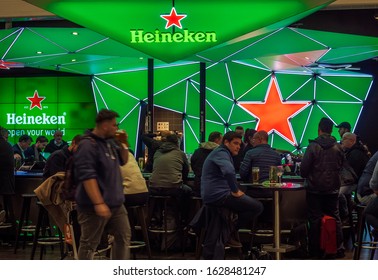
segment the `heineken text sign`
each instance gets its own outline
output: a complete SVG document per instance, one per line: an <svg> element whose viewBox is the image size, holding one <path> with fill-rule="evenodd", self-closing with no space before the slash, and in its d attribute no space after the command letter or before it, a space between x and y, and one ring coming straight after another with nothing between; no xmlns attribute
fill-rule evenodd
<svg viewBox="0 0 378 280"><path fill-rule="evenodd" d="M138 0L124 0L95 1L81 0L74 1L54 0L24 0L64 18L138 50L153 58L167 62L171 62L188 59L192 56L206 50L222 44L226 44L234 39L257 32L264 33L286 26L324 7L334 1L326 0L296 0L274 1L266 0L244 1L216 0L196 0L190 1L178 0L174 1Z"/></svg>

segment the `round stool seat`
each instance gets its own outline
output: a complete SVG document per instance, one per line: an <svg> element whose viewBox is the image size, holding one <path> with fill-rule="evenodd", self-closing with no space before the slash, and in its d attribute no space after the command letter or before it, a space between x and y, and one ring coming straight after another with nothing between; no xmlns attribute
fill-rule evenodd
<svg viewBox="0 0 378 280"><path fill-rule="evenodd" d="M61 238L57 237L40 237L42 238L38 238L37 243L41 245L51 245L60 244L62 242Z"/></svg>
<svg viewBox="0 0 378 280"><path fill-rule="evenodd" d="M30 225L26 226L23 226L21 230L21 231L26 232L33 232L35 231L35 227L37 226L34 225Z"/></svg>
<svg viewBox="0 0 378 280"><path fill-rule="evenodd" d="M10 223L3 223L1 224L0 225L0 229L4 229L11 228L13 225Z"/></svg>
<svg viewBox="0 0 378 280"><path fill-rule="evenodd" d="M130 244L129 248L132 249L141 248L146 246L146 243L143 241L131 241Z"/></svg>

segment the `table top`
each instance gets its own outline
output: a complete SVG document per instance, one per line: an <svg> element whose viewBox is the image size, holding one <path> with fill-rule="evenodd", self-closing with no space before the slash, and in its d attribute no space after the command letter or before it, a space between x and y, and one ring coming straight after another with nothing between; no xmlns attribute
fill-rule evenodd
<svg viewBox="0 0 378 280"><path fill-rule="evenodd" d="M25 171L15 171L15 177L18 178L41 178L43 177L43 173L41 172Z"/></svg>
<svg viewBox="0 0 378 280"><path fill-rule="evenodd" d="M304 189L304 185L302 183L294 182L284 182L280 184L278 183L270 183L268 181L261 183L257 184L249 183L240 183L240 186L244 186L248 188L259 189L269 190L288 191L292 191Z"/></svg>

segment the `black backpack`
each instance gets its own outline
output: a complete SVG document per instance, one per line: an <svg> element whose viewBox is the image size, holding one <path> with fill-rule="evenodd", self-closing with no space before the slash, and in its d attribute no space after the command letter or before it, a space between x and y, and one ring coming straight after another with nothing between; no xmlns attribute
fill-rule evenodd
<svg viewBox="0 0 378 280"><path fill-rule="evenodd" d="M65 177L63 186L62 191L62 196L64 200L75 201L76 183L75 185L74 176L74 158L72 154L66 161L65 170Z"/></svg>

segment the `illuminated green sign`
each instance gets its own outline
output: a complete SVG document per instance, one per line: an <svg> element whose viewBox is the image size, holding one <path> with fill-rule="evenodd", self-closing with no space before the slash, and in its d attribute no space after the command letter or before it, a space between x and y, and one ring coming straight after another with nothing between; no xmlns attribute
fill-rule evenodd
<svg viewBox="0 0 378 280"><path fill-rule="evenodd" d="M320 0L287 0L283 1L271 0L238 1L222 0L194 0L190 1L178 0L174 1L138 0L118 0L100 1L78 0L74 1L52 0L25 0L28 2L78 24L88 28L138 50L154 58L167 62L182 60L202 51L209 49L239 38L242 40L286 26L328 5L334 1Z"/></svg>
<svg viewBox="0 0 378 280"><path fill-rule="evenodd" d="M9 141L15 144L21 135L26 134L32 137L34 141L39 136L44 135L50 140L57 129L62 130L63 134L64 140L69 141L77 134L82 134L85 130L94 126L94 117L96 113L96 109L93 98L89 77L32 77L28 78L4 78L0 79L1 96L3 97L0 101L0 126L3 126L10 131Z"/></svg>

